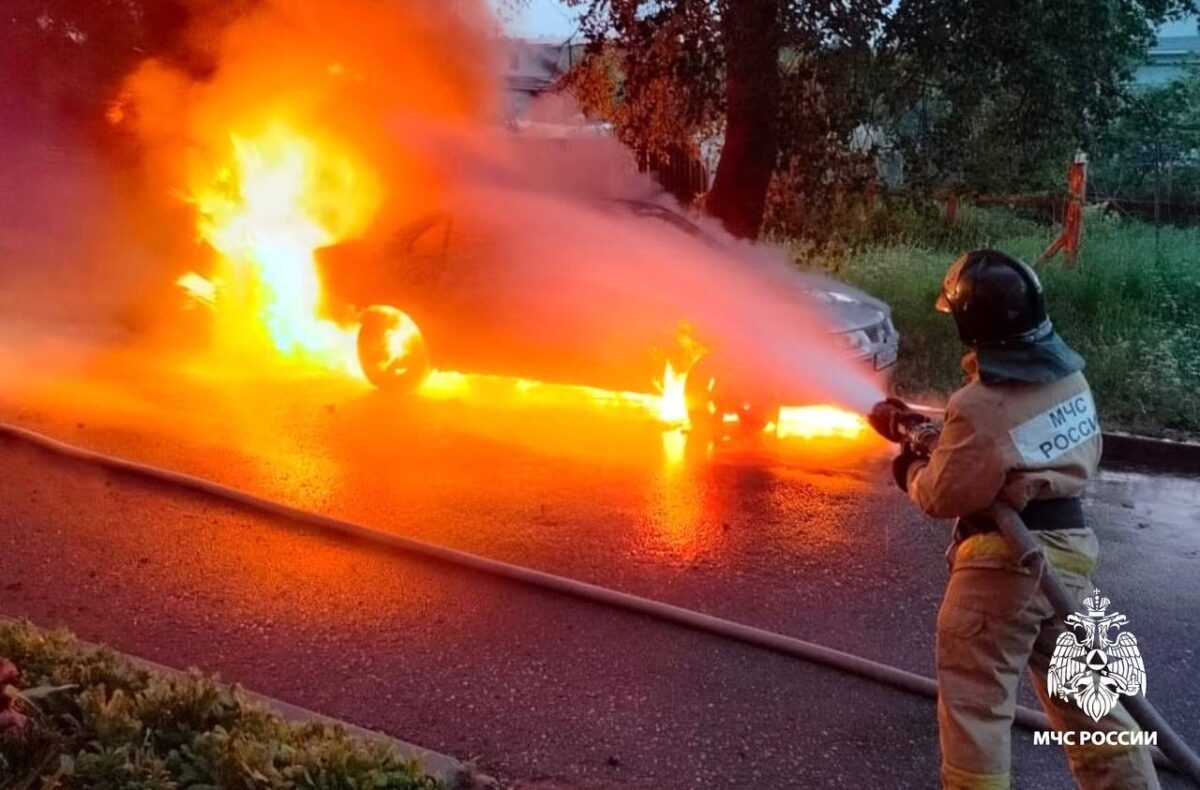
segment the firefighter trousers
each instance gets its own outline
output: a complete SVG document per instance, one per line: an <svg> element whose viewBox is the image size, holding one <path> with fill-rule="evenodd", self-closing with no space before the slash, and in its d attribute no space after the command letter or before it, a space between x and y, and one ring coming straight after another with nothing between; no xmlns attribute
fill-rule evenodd
<svg viewBox="0 0 1200 790"><path fill-rule="evenodd" d="M1120 704L1096 722L1077 707L1073 700L1048 699L1046 688L1047 672L1057 637L1067 627L1039 588L1035 573L1018 565L1013 551L999 532L976 534L950 548L951 573L937 621L938 720L942 757L942 786L948 790L1003 790L1011 787L1011 733L1020 674L1027 667L1035 690L1055 729L1076 732L1137 731L1137 725ZM1064 746L1076 782L1083 789L1114 788L1129 790L1159 787L1149 750L1145 747L1098 744ZM1093 591L1089 578L1098 552L1097 540L1090 528L1034 533L1067 589L1080 601Z"/></svg>

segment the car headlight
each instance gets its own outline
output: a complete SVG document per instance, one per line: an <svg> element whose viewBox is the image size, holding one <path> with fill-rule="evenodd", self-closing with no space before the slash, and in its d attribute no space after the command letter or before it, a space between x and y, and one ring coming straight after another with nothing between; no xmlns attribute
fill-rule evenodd
<svg viewBox="0 0 1200 790"><path fill-rule="evenodd" d="M871 347L871 339L865 331L861 330L854 330L839 334L847 349L856 354L864 354L868 353Z"/></svg>

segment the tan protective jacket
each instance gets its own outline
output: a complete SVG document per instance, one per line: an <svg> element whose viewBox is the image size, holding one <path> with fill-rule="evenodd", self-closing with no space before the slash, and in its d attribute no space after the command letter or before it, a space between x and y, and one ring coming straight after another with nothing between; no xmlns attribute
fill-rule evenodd
<svg viewBox="0 0 1200 790"><path fill-rule="evenodd" d="M908 496L928 515L941 518L962 517L976 513L1002 497L1020 512L1031 500L1078 497L1098 467L1102 447L1100 428L1090 388L1081 372L1048 384L1006 383L985 385L973 371L973 358L970 354L964 363L971 377L967 384L952 395L947 405L942 435L930 459L914 463L908 470Z"/></svg>

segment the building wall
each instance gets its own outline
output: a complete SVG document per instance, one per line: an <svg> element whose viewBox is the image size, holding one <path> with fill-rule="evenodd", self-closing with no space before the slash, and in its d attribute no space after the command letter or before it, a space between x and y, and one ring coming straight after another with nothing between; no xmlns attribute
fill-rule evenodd
<svg viewBox="0 0 1200 790"><path fill-rule="evenodd" d="M568 41L529 39L506 39L505 44L506 50L502 63L505 88L505 109L509 120L521 118L537 96L552 89L556 82L577 63L582 54L582 45Z"/></svg>
<svg viewBox="0 0 1200 790"><path fill-rule="evenodd" d="M1137 69L1135 73L1135 82L1140 85L1149 87L1166 84L1183 76L1191 64L1200 64L1200 35L1160 35L1156 45L1151 49L1147 63Z"/></svg>

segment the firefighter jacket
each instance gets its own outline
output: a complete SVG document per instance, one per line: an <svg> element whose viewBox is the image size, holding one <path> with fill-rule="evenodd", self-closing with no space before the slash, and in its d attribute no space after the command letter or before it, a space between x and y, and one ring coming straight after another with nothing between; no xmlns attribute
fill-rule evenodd
<svg viewBox="0 0 1200 790"><path fill-rule="evenodd" d="M1101 431L1090 388L1080 371L1048 383L1004 382L985 383L976 375L949 399L941 438L929 459L913 462L907 470L907 493L920 509L930 516L944 518L968 516L984 509L1001 497L1020 512L1032 500L1079 497L1090 478L1096 473L1101 453Z"/></svg>

